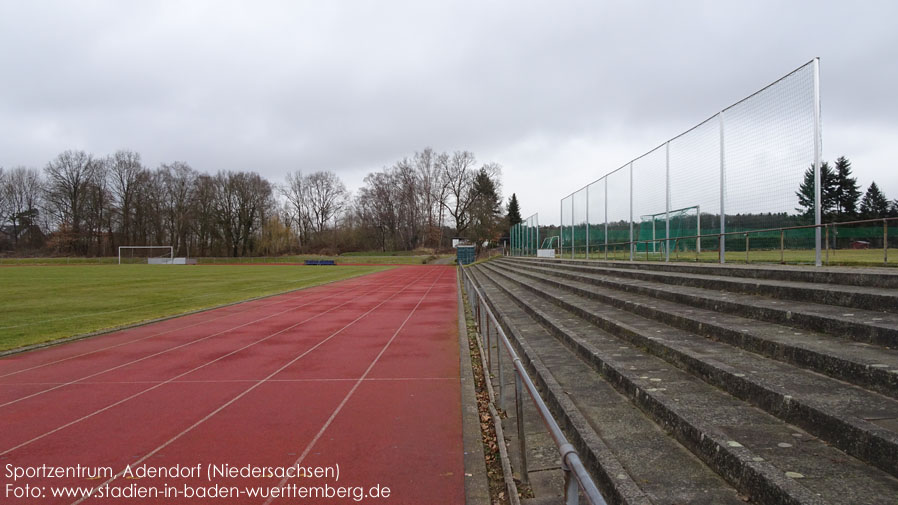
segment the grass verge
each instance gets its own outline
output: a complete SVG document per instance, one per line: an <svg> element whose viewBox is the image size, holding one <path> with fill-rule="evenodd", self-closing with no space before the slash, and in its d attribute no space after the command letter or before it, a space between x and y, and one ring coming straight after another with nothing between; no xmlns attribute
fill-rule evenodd
<svg viewBox="0 0 898 505"><path fill-rule="evenodd" d="M112 266L57 266L10 268L0 268L0 350L6 350L188 312L256 297L279 293L383 270L389 267L367 266L322 267L246 266L206 266L200 267L157 265L116 265Z"/></svg>

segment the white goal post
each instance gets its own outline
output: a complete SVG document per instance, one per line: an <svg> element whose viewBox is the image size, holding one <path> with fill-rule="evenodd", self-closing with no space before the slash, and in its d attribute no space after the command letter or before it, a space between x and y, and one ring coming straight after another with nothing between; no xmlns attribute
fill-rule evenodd
<svg viewBox="0 0 898 505"><path fill-rule="evenodd" d="M665 216L665 220L669 219L675 213L685 214L685 212L695 208L696 214L696 252L701 253L701 210L700 205L691 206L653 214L649 214L641 216L641 224L650 218L652 225L652 253L656 252L656 219L660 216ZM668 235L669 230L665 229L665 236L666 238L665 243L671 239Z"/></svg>
<svg viewBox="0 0 898 505"><path fill-rule="evenodd" d="M173 246L118 246L118 264L122 264L122 249L168 249L168 264L174 264ZM165 257L161 255L160 257Z"/></svg>

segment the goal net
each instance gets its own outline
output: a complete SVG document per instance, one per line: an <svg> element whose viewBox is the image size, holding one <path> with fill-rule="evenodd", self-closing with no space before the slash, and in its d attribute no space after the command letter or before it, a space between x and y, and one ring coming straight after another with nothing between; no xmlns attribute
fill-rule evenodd
<svg viewBox="0 0 898 505"><path fill-rule="evenodd" d="M120 246L118 249L118 264L174 264L173 246Z"/></svg>
<svg viewBox="0 0 898 505"><path fill-rule="evenodd" d="M700 240L694 237L701 235L701 217L700 206L696 205L653 214L642 215L636 235L638 241L637 251L652 253L663 253L666 247L672 249L677 248L684 251L688 250L700 252ZM680 237L693 237L684 239Z"/></svg>

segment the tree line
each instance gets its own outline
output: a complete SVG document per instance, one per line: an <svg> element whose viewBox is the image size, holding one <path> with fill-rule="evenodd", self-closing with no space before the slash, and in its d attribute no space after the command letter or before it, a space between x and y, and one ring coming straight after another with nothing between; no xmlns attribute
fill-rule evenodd
<svg viewBox="0 0 898 505"><path fill-rule="evenodd" d="M898 199L890 201L873 180L866 191L862 193L856 178L852 174L851 162L842 155L836 161L833 167L827 161L821 162L820 179L821 199L820 203L822 222L835 222L898 217ZM805 171L804 178L796 194L799 200L800 207L795 209L808 218L813 218L814 214L815 185L814 180L814 167L812 166Z"/></svg>
<svg viewBox="0 0 898 505"><path fill-rule="evenodd" d="M7 254L115 255L118 245L172 245L177 256L247 256L316 253L333 254L347 251L437 249L450 247L452 238L462 237L479 245L498 241L507 231L508 222L501 206L501 166L495 163L479 164L470 151L440 152L427 148L368 175L359 191L351 193L337 174L330 171L289 172L282 181L273 182L252 171L221 171L213 175L197 171L184 161L164 163L153 169L145 166L139 153L122 149L109 156L97 156L76 149L62 152L40 170L30 167L0 168L0 250Z"/></svg>

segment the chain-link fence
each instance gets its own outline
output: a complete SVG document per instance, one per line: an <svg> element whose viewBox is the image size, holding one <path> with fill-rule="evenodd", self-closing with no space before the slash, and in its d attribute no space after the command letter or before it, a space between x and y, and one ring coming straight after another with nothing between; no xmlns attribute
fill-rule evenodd
<svg viewBox="0 0 898 505"><path fill-rule="evenodd" d="M563 257L635 259L665 259L681 255L724 262L729 254L743 255L749 246L743 232L820 224L819 191L821 137L819 99L819 63L816 58L761 90L562 199L561 204L560 250ZM820 264L820 227L789 236L789 246L814 252ZM771 247L780 245L780 232L770 234Z"/></svg>

